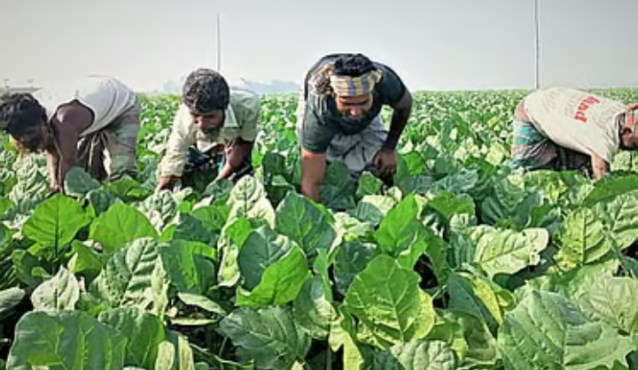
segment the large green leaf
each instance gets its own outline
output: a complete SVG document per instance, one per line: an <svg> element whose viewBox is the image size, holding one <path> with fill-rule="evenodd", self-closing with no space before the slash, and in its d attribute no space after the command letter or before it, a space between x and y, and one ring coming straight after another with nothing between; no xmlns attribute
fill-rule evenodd
<svg viewBox="0 0 638 370"><path fill-rule="evenodd" d="M294 301L293 312L296 321L303 329L307 331L312 338L319 339L325 339L329 336L332 321L335 317L336 313L334 308L331 303L327 298L328 294L320 276L315 276L305 281L301 290Z"/></svg>
<svg viewBox="0 0 638 370"><path fill-rule="evenodd" d="M316 254L318 249L328 250L331 246L336 236L335 230L318 205L312 203L305 197L293 192L289 192L277 209L276 226L276 230L280 233L287 236L292 240L302 247L308 257L312 259Z"/></svg>
<svg viewBox="0 0 638 370"><path fill-rule="evenodd" d="M49 246L58 248L69 244L79 230L88 224L90 220L79 203L70 198L60 194L59 193L39 204L32 216L27 221L23 227L23 231L24 235L44 246Z"/></svg>
<svg viewBox="0 0 638 370"><path fill-rule="evenodd" d="M165 226L171 222L177 210L177 203L172 195L172 193L167 191L160 191L162 192L154 193L138 205L138 209L144 214L156 230L163 230Z"/></svg>
<svg viewBox="0 0 638 370"><path fill-rule="evenodd" d="M372 370L453 370L457 369L457 360L453 351L446 342L438 341L414 341L398 344L392 347L389 352L381 352L376 354L373 362Z"/></svg>
<svg viewBox="0 0 638 370"><path fill-rule="evenodd" d="M240 179L232 190L227 203L232 207L227 218L230 222L242 217L253 219L265 220L273 228L275 224L275 212L271 204L268 200L263 185L251 176L245 176Z"/></svg>
<svg viewBox="0 0 638 370"><path fill-rule="evenodd" d="M620 249L625 249L632 245L638 238L638 218L634 216L638 213L638 191L623 194L605 201L599 202L592 208L597 217L601 219Z"/></svg>
<svg viewBox="0 0 638 370"><path fill-rule="evenodd" d="M159 245L149 237L136 240L110 257L107 261L102 272L93 283L92 287L99 297L107 301L111 307L135 307L145 310L161 310L165 299L167 284L164 279L164 272L159 254Z"/></svg>
<svg viewBox="0 0 638 370"><path fill-rule="evenodd" d="M378 226L390 211L397 205L397 201L393 198L389 196L373 195L366 195L358 202L356 207L352 213L354 217L364 222L368 222L374 226Z"/></svg>
<svg viewBox="0 0 638 370"><path fill-rule="evenodd" d="M79 283L75 276L66 269L63 266L54 277L44 282L34 290L31 296L31 300L33 304L34 310L44 311L67 310L73 310L80 297L80 288Z"/></svg>
<svg viewBox="0 0 638 370"><path fill-rule="evenodd" d="M420 276L413 271L401 267L396 260L386 255L380 255L370 262L367 268L356 277L347 292L344 302L346 309L359 319L370 330L376 345L382 348L387 348L391 345L425 337L434 325L434 311L431 297L419 288Z"/></svg>
<svg viewBox="0 0 638 370"><path fill-rule="evenodd" d="M254 288L259 284L266 269L284 257L284 256L297 245L287 237L279 234L267 226L263 226L251 232L241 247L238 257L238 263L241 275L244 279L244 285L250 290Z"/></svg>
<svg viewBox="0 0 638 370"><path fill-rule="evenodd" d="M582 310L584 315L594 320L601 320L615 328L621 332L627 334L634 332L638 327L638 280L625 277L599 277L590 287L588 291L582 295L578 297L577 301Z"/></svg>
<svg viewBox="0 0 638 370"><path fill-rule="evenodd" d="M104 213L97 218L91 225L90 238L101 244L105 251L110 254L125 246L127 244L137 239L146 237L157 238L158 236L156 231L146 217L138 210L130 206L123 204L114 204Z"/></svg>
<svg viewBox="0 0 638 370"><path fill-rule="evenodd" d="M561 246L556 258L557 263L564 269L569 269L595 263L605 256L611 250L612 245L604 228L602 223L596 215L588 209L579 209L573 213L569 214L565 220L561 228L557 237L557 244Z"/></svg>
<svg viewBox="0 0 638 370"><path fill-rule="evenodd" d="M495 366L499 357L496 340L490 332L488 327L484 321L477 316L463 312L452 310L445 310L442 314L445 319L453 321L459 324L467 349L460 362L460 369L490 368Z"/></svg>
<svg viewBox="0 0 638 370"><path fill-rule="evenodd" d="M459 272L448 275L447 287L450 298L449 307L459 311L475 315L483 319L493 331L503 322L502 310L497 296L490 284L482 278L469 273Z"/></svg>
<svg viewBox="0 0 638 370"><path fill-rule="evenodd" d="M286 308L273 306L255 311L247 308L238 309L222 320L219 330L231 339L234 344L248 353L255 361L257 368L262 369L290 369L296 360L303 361L307 354L310 347L310 337L297 326L290 310Z"/></svg>
<svg viewBox="0 0 638 370"><path fill-rule="evenodd" d="M510 230L494 230L485 234L480 238L476 249L474 261L479 264L486 273L491 277L497 274L513 274L529 266L536 266L540 261L540 253L549 245L549 233L544 229L526 229L521 232L517 232Z"/></svg>
<svg viewBox="0 0 638 370"><path fill-rule="evenodd" d="M334 277L336 288L341 294L345 295L348 288L356 275L363 271L367 266L378 254L377 245L372 243L364 243L356 242L346 242L341 245L336 253L334 264Z"/></svg>
<svg viewBox="0 0 638 370"><path fill-rule="evenodd" d="M219 249L222 254L222 258L219 270L218 278L220 286L227 287L233 286L239 281L240 277L239 265L237 261L240 249L244 244L252 232L252 226L247 218L240 218L230 222L226 225L218 242Z"/></svg>
<svg viewBox="0 0 638 370"><path fill-rule="evenodd" d="M65 189L68 194L76 196L82 196L92 191L100 188L101 184L82 168L77 166L73 166L67 172L65 177L64 186Z"/></svg>
<svg viewBox="0 0 638 370"><path fill-rule="evenodd" d="M164 268L168 278L172 285L180 292L199 294L205 294L210 287L214 285L216 278L216 271L215 265L212 260L215 255L215 250L207 245L196 242L191 242L180 240L173 240L167 246L160 248L160 253Z"/></svg>
<svg viewBox="0 0 638 370"><path fill-rule="evenodd" d="M418 259L426 249L426 245L424 241L425 235L425 228L418 219L419 208L414 195L409 195L388 213L388 214L383 220L378 230L375 234L375 239L381 249L386 253L398 259L401 265L406 268L412 268Z"/></svg>
<svg viewBox="0 0 638 370"><path fill-rule="evenodd" d="M555 293L536 291L531 291L514 310L506 313L504 322L499 330L498 345L506 369L551 369L580 370L593 369L599 366L609 368L613 367L615 362L627 366L625 356L635 349L630 337L619 335L613 327L603 322L595 322L588 320L573 302Z"/></svg>
<svg viewBox="0 0 638 370"><path fill-rule="evenodd" d="M19 369L46 368L52 370L121 370L124 366L125 350L127 342L125 337L109 326L101 323L94 318L81 311L66 311L48 312L34 311L26 314L21 318L16 327L16 339L11 349L6 369Z"/></svg>
<svg viewBox="0 0 638 370"><path fill-rule="evenodd" d="M238 289L237 306L258 308L272 304L283 305L294 300L301 289L304 282L310 275L307 262L303 252L298 246L293 246L286 255L266 268L259 283L250 293L246 293L243 289Z"/></svg>
<svg viewBox="0 0 638 370"><path fill-rule="evenodd" d="M166 338L165 328L161 321L155 316L143 312L134 308L118 308L101 313L98 318L99 321L112 327L125 336L128 340L126 350L125 365L130 366L135 366L148 369L154 369L158 354L160 345Z"/></svg>

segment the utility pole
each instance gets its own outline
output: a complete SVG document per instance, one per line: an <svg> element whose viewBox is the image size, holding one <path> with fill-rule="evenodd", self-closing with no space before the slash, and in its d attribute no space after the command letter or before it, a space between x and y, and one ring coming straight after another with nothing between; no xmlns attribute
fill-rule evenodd
<svg viewBox="0 0 638 370"><path fill-rule="evenodd" d="M217 37L217 49L216 54L217 60L217 64L216 68L217 72L221 72L221 62L222 58L221 51L221 32L220 19L220 15L221 14L217 13L217 33L216 31Z"/></svg>
<svg viewBox="0 0 638 370"><path fill-rule="evenodd" d="M535 87L537 90L540 86L540 13L540 9L539 0L534 0L534 12L535 34Z"/></svg>

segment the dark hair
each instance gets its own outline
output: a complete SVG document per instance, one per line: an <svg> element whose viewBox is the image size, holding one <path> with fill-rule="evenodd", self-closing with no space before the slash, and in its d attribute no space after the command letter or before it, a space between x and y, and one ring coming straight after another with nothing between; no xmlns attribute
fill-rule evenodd
<svg viewBox="0 0 638 370"><path fill-rule="evenodd" d="M46 110L31 94L25 93L15 93L4 96L0 98L0 127L4 127L7 132L13 136L19 136L30 128L40 124L47 119Z"/></svg>
<svg viewBox="0 0 638 370"><path fill-rule="evenodd" d="M216 110L226 110L230 101L230 88L223 76L217 72L210 69L200 68L190 73L186 79L183 89L182 97L183 101L189 108L194 109L200 112L208 112Z"/></svg>
<svg viewBox="0 0 638 370"><path fill-rule="evenodd" d="M334 66L333 73L338 76L358 77L376 69L376 68L372 61L367 57L361 54L346 54L337 58L334 62Z"/></svg>

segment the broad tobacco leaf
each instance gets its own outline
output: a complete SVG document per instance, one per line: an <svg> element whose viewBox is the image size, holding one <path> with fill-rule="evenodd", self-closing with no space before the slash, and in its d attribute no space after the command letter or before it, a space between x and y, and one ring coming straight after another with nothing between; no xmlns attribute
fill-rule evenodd
<svg viewBox="0 0 638 370"><path fill-rule="evenodd" d="M259 284L266 269L284 257L292 249L298 245L289 238L274 231L269 226L263 226L251 232L241 247L238 256L238 262L241 275L244 279L244 285L247 289L251 290Z"/></svg>
<svg viewBox="0 0 638 370"><path fill-rule="evenodd" d="M222 257L218 275L219 285L223 287L232 287L238 282L241 276L239 270L238 259L239 251L252 232L252 226L247 218L243 218L228 222L223 230L221 237L218 241L218 250L222 253Z"/></svg>
<svg viewBox="0 0 638 370"><path fill-rule="evenodd" d="M442 316L447 320L453 321L459 325L461 330L462 336L467 347L461 358L459 369L487 368L494 367L500 356L498 352L496 339L494 338L485 322L477 316L463 312L452 310L446 310L442 312Z"/></svg>
<svg viewBox="0 0 638 370"><path fill-rule="evenodd" d="M241 217L264 220L272 227L274 227L276 214L271 204L267 198L264 186L252 176L246 176L241 178L233 188L227 202L231 207L228 217L229 222Z"/></svg>
<svg viewBox="0 0 638 370"><path fill-rule="evenodd" d="M99 315L98 320L103 323L108 325L124 335L128 340L126 350L125 363L129 366L135 366L147 369L154 369L158 354L160 345L166 338L165 327L159 318L134 308L118 308L103 312Z"/></svg>
<svg viewBox="0 0 638 370"><path fill-rule="evenodd" d="M131 206L123 204L113 204L106 212L101 215L91 224L90 237L93 240L101 244L107 254L110 254L122 248L127 244L137 239L146 237L157 238L157 232L145 216L139 211Z"/></svg>
<svg viewBox="0 0 638 370"><path fill-rule="evenodd" d="M288 237L302 247L309 259L314 259L318 249L329 250L336 236L332 221L327 218L325 211L320 210L319 205L313 203L305 197L293 192L289 192L277 209L276 226L276 230L280 233Z"/></svg>
<svg viewBox="0 0 638 370"><path fill-rule="evenodd" d="M389 351L379 352L375 354L372 370L457 370L457 360L454 352L447 343L440 341L419 341L413 340L408 342L394 345Z"/></svg>
<svg viewBox="0 0 638 370"><path fill-rule="evenodd" d="M341 294L345 295L351 283L358 274L365 270L369 263L379 254L377 245L372 243L363 243L354 241L343 243L336 252L334 263L334 279L336 288Z"/></svg>
<svg viewBox="0 0 638 370"><path fill-rule="evenodd" d="M51 312L33 311L24 315L17 324L15 342L11 348L7 364L7 369L15 369L46 368L53 370L120 370L124 368L126 338L115 329L100 322L88 314L81 311L57 311Z"/></svg>
<svg viewBox="0 0 638 370"><path fill-rule="evenodd" d="M65 177L64 187L66 192L71 195L78 196L83 196L87 194L92 191L99 189L102 185L81 167L74 166L70 168Z"/></svg>
<svg viewBox="0 0 638 370"><path fill-rule="evenodd" d="M215 284L216 276L216 268L213 262L215 255L215 250L210 246L196 242L185 241L181 240L173 240L167 246L160 248L160 256L169 281L175 287L178 292L198 294L203 294L207 293L209 288Z"/></svg>
<svg viewBox="0 0 638 370"><path fill-rule="evenodd" d="M345 163L340 161L334 161L327 166L323 182L320 187L320 203L325 205L328 208L337 211L342 211L351 209L355 207L355 198L357 187L357 183L352 177Z"/></svg>
<svg viewBox="0 0 638 370"><path fill-rule="evenodd" d="M306 280L301 290L294 301L293 312L296 321L303 329L307 331L312 338L323 340L327 339L330 332L332 321L336 317L336 312L330 301L321 277L315 276Z"/></svg>
<svg viewBox="0 0 638 370"><path fill-rule="evenodd" d="M24 235L43 246L48 246L58 248L66 245L70 243L80 229L89 224L90 220L79 203L70 198L60 194L57 194L52 197L39 204L33 214L24 225L22 230Z"/></svg>
<svg viewBox="0 0 638 370"><path fill-rule="evenodd" d="M565 270L596 263L611 251L612 247L612 243L600 219L590 209L582 208L567 216L558 234L556 243L561 247L556 257L556 262Z"/></svg>
<svg viewBox="0 0 638 370"><path fill-rule="evenodd" d="M352 215L363 222L367 222L375 226L378 226L390 211L397 205L397 201L392 197L385 195L365 195L358 203L356 207L352 212Z"/></svg>
<svg viewBox="0 0 638 370"><path fill-rule="evenodd" d="M255 361L256 367L260 369L290 369L297 360L304 361L310 347L311 339L296 323L289 308L274 306L263 309L255 310L247 308L241 308L234 311L221 322L219 332L230 338L234 345L247 352Z"/></svg>
<svg viewBox="0 0 638 370"><path fill-rule="evenodd" d="M450 297L449 308L474 315L483 319L492 330L496 330L503 320L502 308L496 293L488 281L480 277L469 273L461 272L449 274L447 282L447 289Z"/></svg>
<svg viewBox="0 0 638 370"><path fill-rule="evenodd" d="M396 258L402 267L411 269L426 249L425 238L425 228L421 222L417 219L420 209L414 194L409 195L388 213L381 223L380 227L374 236L381 250L387 254Z"/></svg>
<svg viewBox="0 0 638 370"><path fill-rule="evenodd" d="M386 349L393 345L417 339L424 338L433 327L435 314L431 297L419 288L420 277L414 271L401 267L396 260L386 255L380 255L370 262L367 268L356 277L348 289L344 303L346 309L355 316L367 327L374 340L372 344L382 349Z"/></svg>
<svg viewBox="0 0 638 370"><path fill-rule="evenodd" d="M585 316L593 320L605 322L616 329L621 333L627 334L634 333L638 326L638 280L626 277L604 277L598 279L590 286L588 291L578 297L577 302Z"/></svg>
<svg viewBox="0 0 638 370"><path fill-rule="evenodd" d="M34 310L39 311L74 310L76 304L79 300L80 296L80 288L79 283L75 276L66 269L63 266L54 277L46 281L37 287L33 292L31 296L31 300L33 304Z"/></svg>
<svg viewBox="0 0 638 370"><path fill-rule="evenodd" d="M638 217L635 216L638 214L638 191L634 191L619 195L615 197L606 199L597 203L591 208L598 219L602 220L604 225L621 250L628 248L638 239Z"/></svg>
<svg viewBox="0 0 638 370"><path fill-rule="evenodd" d="M635 349L630 337L619 335L616 329L605 322L589 320L572 301L558 294L540 291L531 291L515 309L507 313L498 334L498 345L506 369L528 370L545 369L585 370L600 367L611 368L617 363L626 367L627 363L625 356Z"/></svg>
<svg viewBox="0 0 638 370"><path fill-rule="evenodd" d="M540 261L540 253L547 248L549 241L549 233L544 229L536 228L534 229L526 229L521 232L517 232L512 230L492 230L481 236L476 247L474 262L480 265L491 278L498 274L513 274L527 267L537 265Z"/></svg>
<svg viewBox="0 0 638 370"><path fill-rule="evenodd" d="M135 241L109 257L102 272L93 283L91 287L97 296L108 302L111 307L133 307L158 313L162 312L165 304L168 284L165 280L165 274L161 261L159 247L156 241L149 238L142 238Z"/></svg>
<svg viewBox="0 0 638 370"><path fill-rule="evenodd" d="M174 217L178 206L171 192L167 191L163 191L153 194L147 198L136 207L144 214L156 230L162 230L171 222Z"/></svg>
<svg viewBox="0 0 638 370"><path fill-rule="evenodd" d="M247 294L242 288L237 290L237 306L244 307L261 308L272 304L279 305L283 305L294 300L299 293L305 280L310 276L308 265L304 254L300 247L294 246L284 256L265 269L258 285Z"/></svg>

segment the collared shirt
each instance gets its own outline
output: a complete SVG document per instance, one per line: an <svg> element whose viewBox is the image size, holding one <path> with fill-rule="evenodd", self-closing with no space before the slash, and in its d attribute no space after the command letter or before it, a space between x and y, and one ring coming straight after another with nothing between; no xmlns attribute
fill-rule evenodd
<svg viewBox="0 0 638 370"><path fill-rule="evenodd" d="M230 104L225 113L224 125L215 136L207 135L195 126L193 119L187 106L182 103L175 114L172 126L172 130L167 143L165 152L158 169L160 178L170 176L181 177L184 168L189 147L194 145L202 152L220 144L225 144L239 138L245 141L255 141L259 130L260 108L260 96L250 90L239 87L231 87Z"/></svg>

